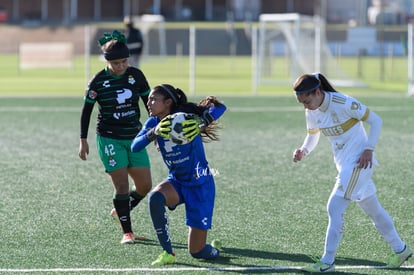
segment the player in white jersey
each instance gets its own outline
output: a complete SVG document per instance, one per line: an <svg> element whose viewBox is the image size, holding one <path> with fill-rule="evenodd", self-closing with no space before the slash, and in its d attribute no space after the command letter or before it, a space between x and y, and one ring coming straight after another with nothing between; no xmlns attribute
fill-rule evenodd
<svg viewBox="0 0 414 275"><path fill-rule="evenodd" d="M337 92L323 75L319 73L302 75L295 82L293 86L296 95L297 101L305 106L307 129L307 134L302 146L293 152L293 161L298 162L310 153L316 147L321 133L327 137L331 144L338 173L335 184L328 201L327 208L329 219L325 242L324 253L319 261L303 268L304 271L313 272L328 272L334 270L334 262L337 250L343 234L344 216L347 207L351 201L355 201L371 219L378 231L388 243L394 252L387 264L387 268L397 268L412 255L412 251L401 239L390 216L381 205L376 195L376 188L372 179L373 169L378 164L373 153L378 140L382 124L382 120L378 115L354 98ZM370 126L368 136L364 128L363 121Z"/></svg>

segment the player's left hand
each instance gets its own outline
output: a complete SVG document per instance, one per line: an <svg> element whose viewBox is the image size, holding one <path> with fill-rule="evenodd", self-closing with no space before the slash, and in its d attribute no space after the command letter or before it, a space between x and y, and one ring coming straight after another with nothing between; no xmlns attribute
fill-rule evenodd
<svg viewBox="0 0 414 275"><path fill-rule="evenodd" d="M372 168L373 154L373 150L364 150L358 161L359 166L357 167L365 169L368 168Z"/></svg>
<svg viewBox="0 0 414 275"><path fill-rule="evenodd" d="M191 118L187 119L184 121L182 123L183 128L182 129L184 133L184 136L190 141L192 141L201 131L198 118L193 117L195 118Z"/></svg>

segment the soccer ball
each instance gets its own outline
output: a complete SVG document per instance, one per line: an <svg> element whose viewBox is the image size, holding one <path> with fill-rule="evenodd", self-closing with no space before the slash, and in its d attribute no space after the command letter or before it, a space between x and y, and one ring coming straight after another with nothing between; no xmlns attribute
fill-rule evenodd
<svg viewBox="0 0 414 275"><path fill-rule="evenodd" d="M189 118L191 118L195 115L182 112L178 112L171 115L171 126L170 138L173 143L181 145L186 144L190 142L184 135L182 128L183 128L182 123L184 121Z"/></svg>

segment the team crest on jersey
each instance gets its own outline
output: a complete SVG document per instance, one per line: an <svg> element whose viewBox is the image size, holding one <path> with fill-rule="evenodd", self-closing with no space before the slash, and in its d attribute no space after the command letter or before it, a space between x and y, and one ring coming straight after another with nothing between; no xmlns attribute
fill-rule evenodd
<svg viewBox="0 0 414 275"><path fill-rule="evenodd" d="M88 93L88 97L92 99L96 99L97 95L97 92L93 90L89 90Z"/></svg>
<svg viewBox="0 0 414 275"><path fill-rule="evenodd" d="M128 78L128 83L132 84L131 85L135 84L136 81L135 80L133 76L131 75L129 75Z"/></svg>
<svg viewBox="0 0 414 275"><path fill-rule="evenodd" d="M339 119L337 113L333 112L331 114L331 118L334 123L339 123Z"/></svg>

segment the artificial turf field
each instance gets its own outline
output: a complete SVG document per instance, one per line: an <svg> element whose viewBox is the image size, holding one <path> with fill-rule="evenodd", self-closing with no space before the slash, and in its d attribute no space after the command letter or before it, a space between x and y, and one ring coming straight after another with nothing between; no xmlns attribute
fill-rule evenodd
<svg viewBox="0 0 414 275"><path fill-rule="evenodd" d="M291 95L250 97L217 95L229 108L221 120L221 141L205 144L210 166L218 173L215 177L217 189L216 204L212 229L209 233L209 240L220 239L223 244L222 256L216 263L192 259L187 252L187 229L184 223L184 206L169 214L171 235L177 257L176 264L163 268L153 268L149 265L161 252L150 220L146 199L132 213L134 232L148 237L134 245L120 245L121 230L109 215L112 205L112 186L99 161L95 145L94 127L95 113L91 122L89 141L91 152L86 162L80 160L77 155L79 140L79 117L82 104L82 91L78 96L62 97L0 97L1 189L0 212L0 273L66 274L198 274L221 273L261 274L278 273L301 273L299 268L310 263L322 254L327 218L325 205L334 182L336 173L328 142L322 137L316 150L303 162L294 164L291 160L293 150L301 144L306 133L303 109ZM366 94L357 97L383 118L383 127L376 153L380 166L374 174L379 199L391 215L402 238L414 249L414 190L412 186L414 178L412 141L414 130L414 98L399 94ZM398 270L381 269L391 251L369 220L354 203L347 210L344 237L339 249L336 262L338 274L412 274L414 270L414 259ZM154 186L166 176L167 171L154 146L147 146L150 155ZM202 97L193 97L194 102Z"/></svg>

